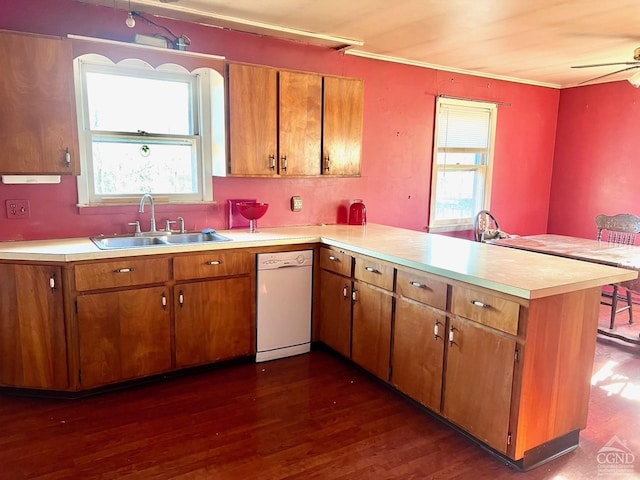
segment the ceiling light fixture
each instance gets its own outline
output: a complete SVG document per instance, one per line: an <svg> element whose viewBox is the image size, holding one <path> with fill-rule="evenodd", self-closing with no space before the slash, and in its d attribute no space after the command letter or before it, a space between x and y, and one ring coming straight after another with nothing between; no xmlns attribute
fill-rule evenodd
<svg viewBox="0 0 640 480"><path fill-rule="evenodd" d="M629 78L628 77L628 81L633 87L637 88L640 88L640 71L639 71L634 74L634 75Z"/></svg>
<svg viewBox="0 0 640 480"><path fill-rule="evenodd" d="M129 0L129 12L127 18L125 22L127 27L131 28L135 27L136 23L134 18L133 17L133 13L131 9L131 1Z"/></svg>

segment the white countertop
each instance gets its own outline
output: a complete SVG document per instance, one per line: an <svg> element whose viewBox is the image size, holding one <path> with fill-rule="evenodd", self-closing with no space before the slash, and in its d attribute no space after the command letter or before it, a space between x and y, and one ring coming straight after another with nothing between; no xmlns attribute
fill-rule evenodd
<svg viewBox="0 0 640 480"><path fill-rule="evenodd" d="M291 245L320 242L464 282L526 299L533 299L637 278L636 271L512 249L439 235L374 224L365 226L335 225L262 228L256 234L244 230L227 230L218 232L234 241L192 245L167 245L138 248L101 250L88 238L0 242L0 260L17 260L35 262L67 262L223 249Z"/></svg>

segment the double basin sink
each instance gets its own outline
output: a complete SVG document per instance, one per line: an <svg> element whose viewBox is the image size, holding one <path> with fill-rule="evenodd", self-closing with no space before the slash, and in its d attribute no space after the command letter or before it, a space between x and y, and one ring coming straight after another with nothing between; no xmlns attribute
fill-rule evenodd
<svg viewBox="0 0 640 480"><path fill-rule="evenodd" d="M204 231L206 232L184 233L164 233L160 232L152 235L127 235L101 236L91 237L91 239L98 248L105 250L123 248L133 248L174 245L198 244L216 242L224 242L232 240L214 231Z"/></svg>

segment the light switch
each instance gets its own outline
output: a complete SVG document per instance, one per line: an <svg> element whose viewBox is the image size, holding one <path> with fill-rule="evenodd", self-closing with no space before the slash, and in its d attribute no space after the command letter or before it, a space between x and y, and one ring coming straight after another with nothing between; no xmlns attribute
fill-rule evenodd
<svg viewBox="0 0 640 480"><path fill-rule="evenodd" d="M291 210L294 212L298 212L302 210L303 203L302 201L302 197L298 196L295 196L291 197Z"/></svg>

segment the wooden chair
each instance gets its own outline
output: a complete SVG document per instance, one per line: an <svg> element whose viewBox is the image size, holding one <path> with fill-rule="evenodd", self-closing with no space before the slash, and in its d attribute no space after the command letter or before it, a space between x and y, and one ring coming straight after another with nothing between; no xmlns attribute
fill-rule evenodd
<svg viewBox="0 0 640 480"><path fill-rule="evenodd" d="M487 210L482 210L475 216L473 228L475 241L482 242L496 238L499 238L501 232L499 224L497 220L491 212Z"/></svg>
<svg viewBox="0 0 640 480"><path fill-rule="evenodd" d="M596 216L596 224L598 229L597 240L602 241L604 236L607 242L618 244L635 245L636 237L640 231L640 216L625 213L611 216L601 214ZM629 324L633 323L632 295L632 291L640 291L640 280L631 280L631 281L610 285L612 288L611 299L611 303L605 300L601 301L602 304L611 306L610 329L614 329L616 315L627 310L629 313ZM618 308L618 300L627 301L624 307ZM627 294L623 297L620 293L621 288ZM608 299L610 294L603 292L603 296Z"/></svg>

